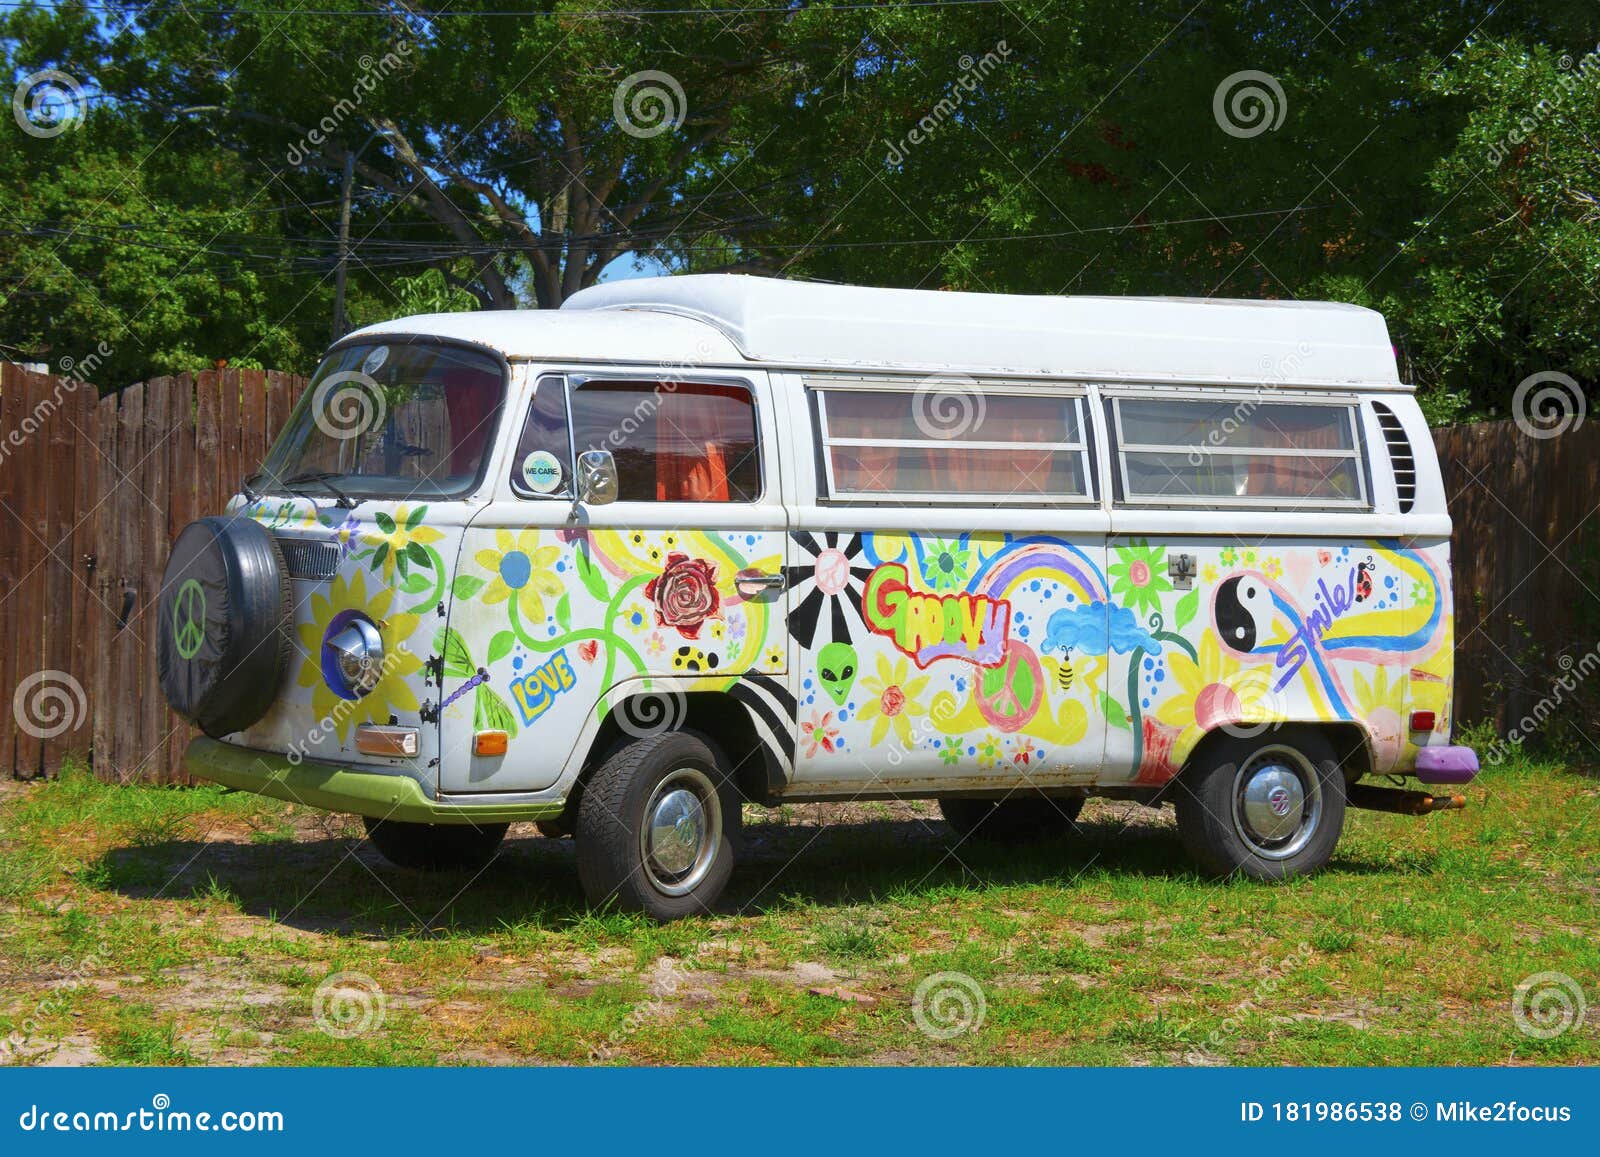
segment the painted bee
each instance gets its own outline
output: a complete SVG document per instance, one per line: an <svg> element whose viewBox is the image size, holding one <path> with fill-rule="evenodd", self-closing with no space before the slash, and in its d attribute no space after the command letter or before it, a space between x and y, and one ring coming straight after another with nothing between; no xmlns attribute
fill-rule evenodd
<svg viewBox="0 0 1600 1157"><path fill-rule="evenodd" d="M1058 684L1062 690L1071 690L1074 682L1074 668L1070 662L1063 661L1058 668L1057 677Z"/></svg>

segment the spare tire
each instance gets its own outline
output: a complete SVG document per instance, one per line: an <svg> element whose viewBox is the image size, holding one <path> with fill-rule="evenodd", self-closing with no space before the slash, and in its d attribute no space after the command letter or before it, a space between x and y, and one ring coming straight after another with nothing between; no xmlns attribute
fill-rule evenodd
<svg viewBox="0 0 1600 1157"><path fill-rule="evenodd" d="M158 602L158 666L162 689L173 710L215 738L246 728L262 717L276 697L291 647L289 578L277 541L261 525L247 518L208 517L190 524L178 535L166 568Z"/></svg>

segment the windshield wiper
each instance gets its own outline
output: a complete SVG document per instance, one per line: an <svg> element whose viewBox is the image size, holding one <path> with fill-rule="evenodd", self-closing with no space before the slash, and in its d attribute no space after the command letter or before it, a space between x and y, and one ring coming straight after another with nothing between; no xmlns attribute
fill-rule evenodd
<svg viewBox="0 0 1600 1157"><path fill-rule="evenodd" d="M283 486L291 488L297 485L312 483L320 484L336 497L336 505L345 509L353 509L357 504L335 485L332 480L342 476L339 472L328 471L306 471L283 480Z"/></svg>
<svg viewBox="0 0 1600 1157"><path fill-rule="evenodd" d="M241 480L240 487L241 492L245 495L248 501L255 502L261 498L262 494L254 489L254 483L263 475L260 470L247 475Z"/></svg>

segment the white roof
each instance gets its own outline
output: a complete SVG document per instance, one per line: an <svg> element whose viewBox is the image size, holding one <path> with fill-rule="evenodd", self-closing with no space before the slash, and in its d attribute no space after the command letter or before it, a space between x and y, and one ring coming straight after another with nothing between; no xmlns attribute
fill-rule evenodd
<svg viewBox="0 0 1600 1157"><path fill-rule="evenodd" d="M692 364L730 364L745 360L729 339L713 327L697 321L661 313L623 317L599 313L573 313L544 310L515 310L417 315L389 320L362 328L343 340L383 336L414 335L449 338L488 347L510 360L539 359L594 362Z"/></svg>
<svg viewBox="0 0 1600 1157"><path fill-rule="evenodd" d="M1335 303L1209 299L1028 296L853 287L732 275L695 275L614 281L576 293L559 311L520 310L424 315L386 321L350 336L436 335L484 345L511 359L691 365L739 365L747 362L853 371L953 372L1121 380L1402 388L1384 319L1373 310Z"/></svg>
<svg viewBox="0 0 1600 1157"><path fill-rule="evenodd" d="M1337 303L1170 298L1029 296L853 287L733 275L693 275L615 281L584 290L566 301L562 311L627 310L696 318L721 331L749 360L781 364L1086 377L1101 379L1303 383L1398 387L1400 378L1383 316L1365 308Z"/></svg>

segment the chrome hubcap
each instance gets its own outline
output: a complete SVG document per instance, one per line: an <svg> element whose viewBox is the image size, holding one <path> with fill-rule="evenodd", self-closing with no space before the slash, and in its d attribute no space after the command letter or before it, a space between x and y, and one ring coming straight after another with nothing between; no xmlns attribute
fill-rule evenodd
<svg viewBox="0 0 1600 1157"><path fill-rule="evenodd" d="M1269 859L1288 859L1302 850L1315 832L1320 820L1322 800L1320 782L1315 771L1299 752L1283 747L1270 747L1259 752L1240 769L1235 781L1233 819L1236 831L1254 853Z"/></svg>
<svg viewBox="0 0 1600 1157"><path fill-rule="evenodd" d="M668 775L656 786L646 807L641 853L644 869L654 887L667 895L682 895L692 890L708 872L721 836L720 805L713 785L704 773L694 768L679 768Z"/></svg>

